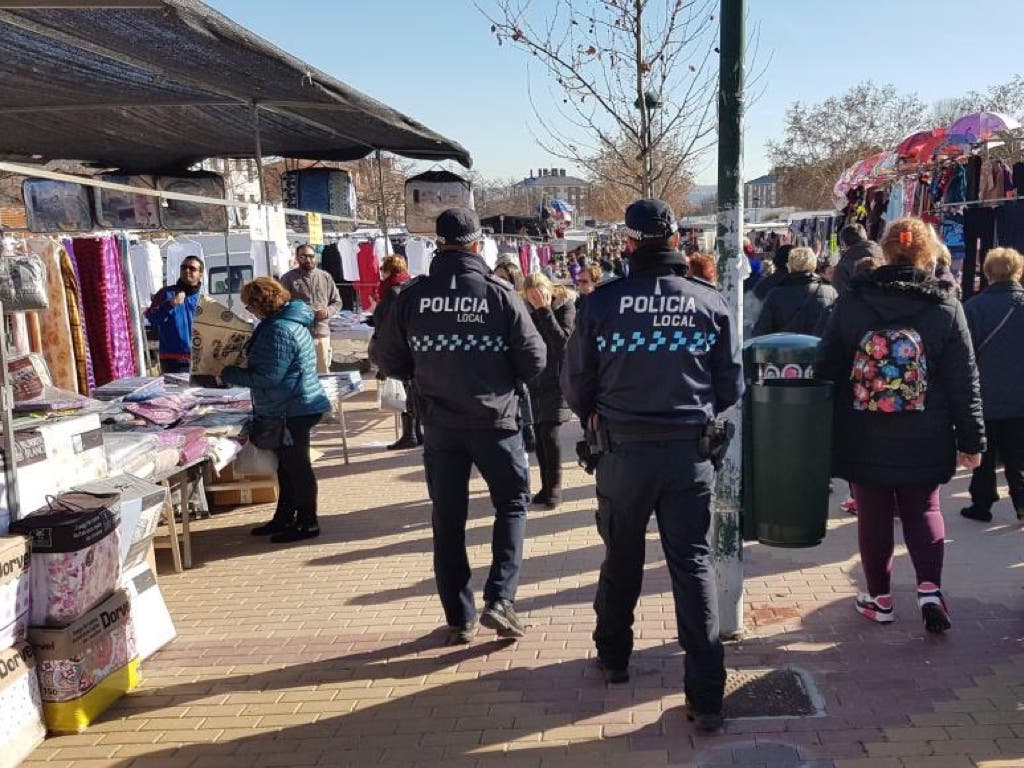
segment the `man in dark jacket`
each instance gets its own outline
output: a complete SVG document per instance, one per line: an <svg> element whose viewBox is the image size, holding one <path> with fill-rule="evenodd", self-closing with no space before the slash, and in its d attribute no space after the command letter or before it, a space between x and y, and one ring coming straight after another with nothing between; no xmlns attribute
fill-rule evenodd
<svg viewBox="0 0 1024 768"><path fill-rule="evenodd" d="M192 327L204 276L204 265L198 257L188 256L182 261L179 278L175 284L164 287L152 297L151 304L144 314L151 325L157 329L159 341L159 360L161 373L186 373L190 370L191 356Z"/></svg>
<svg viewBox="0 0 1024 768"><path fill-rule="evenodd" d="M884 263L884 256L879 245L868 239L864 228L861 224L846 225L840 232L839 238L842 251L839 263L835 268L832 283L837 292L841 295L849 288L857 262L866 257L874 258L880 263Z"/></svg>
<svg viewBox="0 0 1024 768"><path fill-rule="evenodd" d="M964 307L974 346L980 375L986 434L989 438L989 448L983 456L981 465L974 471L970 487L972 504L960 512L964 517L984 522L992 521L991 507L998 499L996 488L996 464L1002 460L1011 499L1018 519L1024 521L1024 398L1021 394L1021 384L1024 380L1024 358L1021 354L1021 341L1024 337L1024 289L1020 283L1024 259L1015 249L997 248L987 252L983 268L989 284L985 290L970 299Z"/></svg>
<svg viewBox="0 0 1024 768"><path fill-rule="evenodd" d="M788 259L794 246L790 244L780 245L771 258L774 269L772 274L761 277L756 283L752 289L756 298L762 301L766 299L768 293L780 284L788 274Z"/></svg>
<svg viewBox="0 0 1024 768"><path fill-rule="evenodd" d="M482 233L476 213L459 207L442 212L436 223L439 246L428 276L413 280L400 292L379 333L375 349L378 363L387 376L415 382L425 429L424 462L433 511L434 567L436 582L449 629L448 644L469 643L477 620L465 540L471 468L475 465L486 482L496 511L492 542L493 561L484 591L486 607L479 621L505 638L521 637L525 630L513 607L522 559L527 506L530 502L528 469L518 417L517 382L528 382L544 369L547 351L522 302L507 281L492 276L480 255Z"/></svg>
<svg viewBox="0 0 1024 768"><path fill-rule="evenodd" d="M700 731L716 731L722 724L721 709L726 676L717 613L717 590L708 541L713 467L700 441L712 419L740 399L744 386L733 322L721 293L705 282L687 277L674 214L661 200L639 200L628 207L625 218L630 251L628 277L602 284L580 307L575 330L568 343L561 381L567 402L583 423L604 437L608 446L597 463L598 528L606 548L594 605L598 621L593 635L600 664L609 683L626 682L632 648L634 611L642 586L647 523L655 512L673 586L679 640L686 653L684 685L688 708Z"/></svg>
<svg viewBox="0 0 1024 768"><path fill-rule="evenodd" d="M813 251L806 247L796 247L789 253L788 272L784 278L768 295L753 330L754 336L783 332L821 336L830 309L837 296L834 288L824 282L814 271L817 259Z"/></svg>

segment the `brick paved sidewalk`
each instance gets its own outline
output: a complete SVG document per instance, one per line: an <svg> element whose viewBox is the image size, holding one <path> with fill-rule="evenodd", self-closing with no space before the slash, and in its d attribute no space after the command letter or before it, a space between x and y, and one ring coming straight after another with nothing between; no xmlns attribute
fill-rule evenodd
<svg viewBox="0 0 1024 768"><path fill-rule="evenodd" d="M176 576L164 567L160 582L179 630L179 639L144 665L145 682L83 735L49 739L25 765L76 768L261 768L275 766L525 766L732 766L736 768L1005 768L1024 765L1024 535L1006 501L996 508L997 522L985 527L959 518L967 481L956 479L944 498L949 540L945 584L955 626L947 637L926 637L921 626L906 551L898 552L895 625L870 625L851 608L857 574L855 519L834 510L826 543L812 550L774 550L755 545L746 550L748 638L728 649L727 664L741 670L796 666L813 676L827 711L821 718L732 720L723 736L697 738L681 712L682 656L676 644L669 580L655 531L650 534L644 593L637 614L637 645L632 682L607 688L591 665L594 587L602 549L593 525L592 480L576 469L567 472L565 502L557 511L532 512L518 607L533 627L527 639L505 646L484 629L468 648L439 648L440 607L433 593L429 512L418 452L388 453L392 420L376 411L368 393L349 410L354 463L343 466L337 432L328 427L318 433L326 456L319 466L323 536L313 542L275 548L247 531L270 514L265 506L221 514L194 526L195 569ZM482 483L474 477L469 540L477 590L481 589L489 554L490 506Z"/></svg>

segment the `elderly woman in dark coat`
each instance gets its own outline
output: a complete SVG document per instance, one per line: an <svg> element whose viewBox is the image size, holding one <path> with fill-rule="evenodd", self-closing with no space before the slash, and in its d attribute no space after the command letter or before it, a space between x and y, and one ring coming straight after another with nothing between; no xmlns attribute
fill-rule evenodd
<svg viewBox="0 0 1024 768"><path fill-rule="evenodd" d="M970 486L971 505L960 512L965 517L982 522L992 521L991 507L998 499L996 480L996 463L1002 461L1011 500L1018 520L1024 520L1024 399L1020 391L1024 376L1024 357L1021 353L1021 341L1024 337L1024 288L1021 284L1024 260L1019 252L1010 248L995 248L986 253L982 268L990 285L965 303L965 311L979 366L986 433L989 440L989 448L973 475Z"/></svg>
<svg viewBox="0 0 1024 768"><path fill-rule="evenodd" d="M818 259L812 249L805 247L796 247L791 250L788 260L788 270L774 288L768 293L753 331L754 336L783 332L821 336L830 309L838 296L835 290L814 273Z"/></svg>
<svg viewBox="0 0 1024 768"><path fill-rule="evenodd" d="M894 518L897 514L916 574L918 602L927 632L944 632L951 624L941 589L945 526L939 504L939 487L951 479L957 465L972 469L978 466L986 443L978 375L965 313L951 288L933 276L934 233L921 219L903 218L892 222L881 241L887 264L852 280L848 291L838 299L823 339L823 357L816 375L836 383L833 472L851 483L858 510L858 540L867 589L856 598L856 610L870 620L887 624L895 619L890 585L894 550Z"/></svg>
<svg viewBox="0 0 1024 768"><path fill-rule="evenodd" d="M567 340L574 326L576 312L573 298L564 286L554 284L542 274L531 274L525 278L523 294L531 310L531 317L547 347L547 361L545 369L533 380L528 383L533 414L537 454L541 477L541 488L534 498L532 503L551 508L556 507L560 499L561 477L561 453L559 441L559 426L571 418L571 412L562 396L559 379Z"/></svg>

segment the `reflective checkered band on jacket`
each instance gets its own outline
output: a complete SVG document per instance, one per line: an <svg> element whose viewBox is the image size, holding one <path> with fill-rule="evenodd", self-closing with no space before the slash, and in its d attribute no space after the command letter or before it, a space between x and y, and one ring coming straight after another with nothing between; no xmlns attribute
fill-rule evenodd
<svg viewBox="0 0 1024 768"><path fill-rule="evenodd" d="M609 336L600 335L596 337L597 352L619 353L656 352L662 350L673 352L684 350L693 355L701 355L711 351L717 339L717 334L700 331L687 332L654 330L647 335L639 331L619 333L614 332Z"/></svg>
<svg viewBox="0 0 1024 768"><path fill-rule="evenodd" d="M412 351L417 352L444 352L461 351L502 352L508 351L509 347L502 336L485 334L481 335L452 333L453 334L434 334L418 336L410 336L409 340Z"/></svg>

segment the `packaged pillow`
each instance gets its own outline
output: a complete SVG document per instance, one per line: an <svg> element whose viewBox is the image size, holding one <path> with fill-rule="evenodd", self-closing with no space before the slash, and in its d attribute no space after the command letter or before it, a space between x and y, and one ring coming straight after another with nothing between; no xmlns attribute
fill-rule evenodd
<svg viewBox="0 0 1024 768"><path fill-rule="evenodd" d="M35 658L32 647L27 644L20 644L0 651L0 746L0 768L15 768L43 741L46 735Z"/></svg>
<svg viewBox="0 0 1024 768"><path fill-rule="evenodd" d="M53 733L74 733L82 731L124 694L135 687L139 680L139 666L131 618L130 596L123 590L119 590L69 626L62 628L30 628L29 639L35 650L46 727Z"/></svg>
<svg viewBox="0 0 1024 768"><path fill-rule="evenodd" d="M12 532L28 535L32 540L31 597L30 624L34 626L65 626L82 616L116 588L120 574L120 557L119 516L116 511L119 495L115 493L98 494L79 491L69 491L52 498L47 507L11 524Z"/></svg>
<svg viewBox="0 0 1024 768"><path fill-rule="evenodd" d="M25 638L28 624L30 596L30 540L23 536L0 536L0 648L8 648Z"/></svg>

